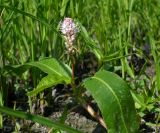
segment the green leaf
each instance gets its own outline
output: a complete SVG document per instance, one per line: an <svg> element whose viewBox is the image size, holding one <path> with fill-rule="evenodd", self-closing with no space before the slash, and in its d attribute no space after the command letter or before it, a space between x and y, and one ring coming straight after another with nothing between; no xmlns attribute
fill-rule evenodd
<svg viewBox="0 0 160 133"><path fill-rule="evenodd" d="M4 70L2 74L5 76L7 76L7 74L12 73L17 75L21 75L23 73L32 66L24 65L11 65L13 66L9 65L7 66L6 67L5 65Z"/></svg>
<svg viewBox="0 0 160 133"><path fill-rule="evenodd" d="M27 93L28 96L32 96L35 95L40 92L47 88L52 87L54 85L62 83L66 83L66 84L70 83L70 79L68 78L61 77L52 75L48 75L45 77L41 79L43 80L41 80L36 88L35 90L34 88L34 90Z"/></svg>
<svg viewBox="0 0 160 133"><path fill-rule="evenodd" d="M41 23L50 29L52 29L52 32L53 30L56 34L57 32L57 35L61 36L59 32L51 25L47 22L42 19L43 18L39 18L35 16L33 16L33 15L22 10L20 10L14 7L10 6L2 5L0 3L0 7L3 8L5 8L15 12L23 15L31 18L32 19L37 21Z"/></svg>
<svg viewBox="0 0 160 133"><path fill-rule="evenodd" d="M4 128L3 127L3 117L1 113L0 114L0 129Z"/></svg>
<svg viewBox="0 0 160 133"><path fill-rule="evenodd" d="M52 58L47 59L49 58L45 59L39 61L27 63L26 65L32 66L36 67L40 69L44 72L48 74L51 74L61 76L71 77L71 69L65 64L64 64L56 59Z"/></svg>
<svg viewBox="0 0 160 133"><path fill-rule="evenodd" d="M51 58L52 59L45 59L40 61L27 63L26 65L28 65L36 67L40 69L44 72L48 74L48 76L44 77L40 82L37 87L33 91L29 92L28 93L29 96L31 96L35 95L40 92L47 88L48 88L54 85L62 83L66 83L67 84L71 82L71 69L67 65L62 63L55 59Z"/></svg>
<svg viewBox="0 0 160 133"><path fill-rule="evenodd" d="M40 124L48 126L49 128L53 128L53 127L57 129L62 129L60 130L67 131L69 133L83 133L79 131L68 126L58 122L54 122L54 121L44 117L40 116L33 115L28 113L25 113L21 111L16 111L12 109L5 107L0 106L0 113L4 113L8 115L9 115L23 119L28 120L30 120L34 122L38 122Z"/></svg>
<svg viewBox="0 0 160 133"><path fill-rule="evenodd" d="M13 72L19 75L20 74L21 74L27 70L28 69L32 67L36 67L43 71L44 72L48 74L50 74L60 76L66 77L70 78L71 76L71 70L69 66L68 65L61 62L56 59L52 58L44 58L46 59L41 59L43 60L33 62L27 63L23 65L6 66L5 66L4 70L6 71L5 74L6 76L6 73Z"/></svg>
<svg viewBox="0 0 160 133"><path fill-rule="evenodd" d="M54 85L62 83L67 84L71 83L71 69L68 65L61 62L56 59L52 58L45 58L45 59L38 61L27 63L23 65L13 66L9 66L5 67L5 69L7 72L11 72L11 71L17 74L23 73L23 72L32 67L36 67L43 71L44 72L48 74L47 76L42 79L38 85L33 91L29 92L28 93L29 96L31 96L35 95L40 92L47 88L48 88Z"/></svg>
<svg viewBox="0 0 160 133"><path fill-rule="evenodd" d="M143 106L143 109L147 109L145 108L147 107L144 101L144 99L143 95L137 94L131 91L132 96L135 102L137 107L142 108Z"/></svg>
<svg viewBox="0 0 160 133"><path fill-rule="evenodd" d="M128 86L120 77L113 73L103 70L102 70L94 74L96 75L84 81L84 85L90 92L97 103L102 113L102 115L106 124L108 128L108 132L111 133L137 133L138 127L135 108L133 99L130 92L130 88Z"/></svg>
<svg viewBox="0 0 160 133"><path fill-rule="evenodd" d="M69 0L63 0L62 3L61 9L60 12L61 17L63 17L65 13L67 5L68 5Z"/></svg>
<svg viewBox="0 0 160 133"><path fill-rule="evenodd" d="M103 54L99 47L98 47L96 43L89 35L87 31L84 26L80 23L77 24L81 27L80 28L81 32L80 32L84 39L85 39L87 46L89 46L90 49L91 47L91 49L99 60L101 60L103 56Z"/></svg>

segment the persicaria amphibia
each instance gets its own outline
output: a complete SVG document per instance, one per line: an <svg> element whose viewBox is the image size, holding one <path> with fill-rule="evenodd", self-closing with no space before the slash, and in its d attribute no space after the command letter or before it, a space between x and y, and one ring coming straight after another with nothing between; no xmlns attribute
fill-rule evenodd
<svg viewBox="0 0 160 133"><path fill-rule="evenodd" d="M64 19L61 23L60 29L63 35L64 35L66 47L69 53L70 53L74 52L73 45L74 40L75 42L76 35L78 31L78 28L74 21L70 18L66 17L68 18L64 18Z"/></svg>

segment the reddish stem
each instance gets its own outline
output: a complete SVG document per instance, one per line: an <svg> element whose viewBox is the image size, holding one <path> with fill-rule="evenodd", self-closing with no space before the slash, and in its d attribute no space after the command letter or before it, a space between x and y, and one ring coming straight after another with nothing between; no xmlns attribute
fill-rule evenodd
<svg viewBox="0 0 160 133"><path fill-rule="evenodd" d="M75 60L73 56L72 55L71 61L72 59L72 83L74 87L75 85L75 79L74 74L75 70L74 72L75 68L74 69L75 65Z"/></svg>

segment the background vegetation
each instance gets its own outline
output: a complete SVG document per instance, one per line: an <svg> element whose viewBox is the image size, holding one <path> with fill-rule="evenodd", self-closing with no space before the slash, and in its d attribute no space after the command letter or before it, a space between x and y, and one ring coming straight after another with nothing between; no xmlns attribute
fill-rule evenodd
<svg viewBox="0 0 160 133"><path fill-rule="evenodd" d="M83 26L77 38L76 46L81 56L78 61L80 65L85 61L84 57L92 52L95 55L99 62L99 68L102 67L118 74L125 80L128 82L132 89L132 95L135 101L136 108L140 119L145 121L145 125L152 127L158 132L160 115L160 99L159 95L160 91L160 30L160 0L78 0L10 0L0 0L0 105L10 106L12 109L15 101L10 97L24 90L26 93L35 87L44 74L34 68L20 76L13 74L9 74L5 72L6 66L21 65L27 62L40 60L41 58L48 57L52 57L65 62L70 62L66 55L64 42L59 31L59 22L65 17L70 17ZM28 97L27 97L28 101L32 100ZM44 98L42 94L39 97ZM91 68L94 67L92 63Z"/></svg>

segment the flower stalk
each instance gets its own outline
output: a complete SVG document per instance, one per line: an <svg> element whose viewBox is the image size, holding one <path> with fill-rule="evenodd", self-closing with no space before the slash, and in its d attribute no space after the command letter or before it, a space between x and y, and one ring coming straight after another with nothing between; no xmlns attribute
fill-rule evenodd
<svg viewBox="0 0 160 133"><path fill-rule="evenodd" d="M61 25L60 29L64 37L65 41L66 48L70 57L72 65L72 83L71 83L74 95L77 96L78 96L77 92L78 92L76 88L75 82L74 71L75 63L75 59L74 55L75 51L73 45L74 41L75 41L78 30L78 27L77 26L71 18L65 18L61 24ZM93 109L90 105L82 104L85 109L89 112L91 116L98 120L101 125L106 128L107 128L104 121ZM79 100L81 104L81 102L83 101ZM76 97L77 99L79 98L77 97Z"/></svg>
<svg viewBox="0 0 160 133"><path fill-rule="evenodd" d="M70 18L66 17L68 18L64 18L64 19L61 23L60 29L62 33L65 40L65 44L66 48L71 60L72 66L72 87L75 94L76 94L75 83L74 71L75 63L75 59L74 55L75 51L73 45L74 42L76 38L76 36L78 32L78 28L74 21Z"/></svg>

